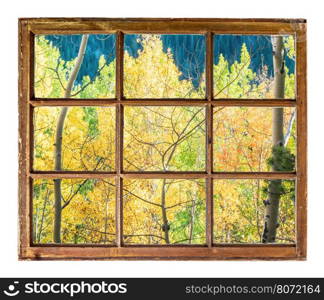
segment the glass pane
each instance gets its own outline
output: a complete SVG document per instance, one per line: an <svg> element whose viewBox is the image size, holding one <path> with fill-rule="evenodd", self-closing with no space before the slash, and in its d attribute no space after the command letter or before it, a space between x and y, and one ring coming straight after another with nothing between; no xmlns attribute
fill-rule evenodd
<svg viewBox="0 0 324 300"><path fill-rule="evenodd" d="M169 244L205 244L206 228L206 204L205 181L196 179L192 180L168 179L142 179L138 180L124 180L123 200L124 214L123 218L124 222L123 228L124 240L125 244L140 244L151 245L160 244L164 245Z"/></svg>
<svg viewBox="0 0 324 300"><path fill-rule="evenodd" d="M285 171L293 171L295 168L296 144L296 113L294 108L279 108L235 107L216 107L213 113L213 129L214 135L213 139L214 171L240 171L244 172Z"/></svg>
<svg viewBox="0 0 324 300"><path fill-rule="evenodd" d="M52 98L115 98L115 35L111 34L101 35L92 34L90 35L36 35L35 40L35 96L39 98L47 97ZM76 77L72 76L76 71Z"/></svg>
<svg viewBox="0 0 324 300"><path fill-rule="evenodd" d="M205 214L205 184L204 180L181 180L159 179L154 179L150 180L124 180L123 202L124 212L123 224L124 242L127 244L143 244L147 245L164 244L205 244L206 219Z"/></svg>
<svg viewBox="0 0 324 300"><path fill-rule="evenodd" d="M293 36L248 35L214 35L214 97L221 98L295 98L295 45ZM279 55L272 55L275 53Z"/></svg>
<svg viewBox="0 0 324 300"><path fill-rule="evenodd" d="M58 212L54 209L55 197L57 190L54 186L54 180L48 180L38 179L33 181L33 226L32 230L33 234L33 242L36 244L48 244L54 242L54 227L59 223L61 228L60 233L60 239L62 244L113 244L115 241L116 228L115 230L115 187L114 180L82 179L62 179L60 183L61 193L61 218Z"/></svg>
<svg viewBox="0 0 324 300"><path fill-rule="evenodd" d="M115 108L110 107L38 107L34 111L34 169L44 171L60 170L83 171L112 171L115 167Z"/></svg>
<svg viewBox="0 0 324 300"><path fill-rule="evenodd" d="M124 62L124 94L126 98L205 98L205 37L202 35L172 35L166 34L162 35L150 34L130 34L125 36L124 47L125 47Z"/></svg>
<svg viewBox="0 0 324 300"><path fill-rule="evenodd" d="M125 107L124 134L124 169L131 171L201 171L205 170L205 107L195 107L147 106L143 107L131 106Z"/></svg>
<svg viewBox="0 0 324 300"><path fill-rule="evenodd" d="M258 243L265 242L264 238L269 238L271 233L275 232L276 236L275 240L271 239L271 243L295 243L295 182L291 180L274 180L270 181L262 180L214 180L214 226L213 239L215 243ZM271 205L279 202L279 209L274 209L273 213L269 213ZM278 188L275 194L273 188L272 183ZM274 217L275 211L278 215L277 219ZM278 221L273 224L273 220Z"/></svg>

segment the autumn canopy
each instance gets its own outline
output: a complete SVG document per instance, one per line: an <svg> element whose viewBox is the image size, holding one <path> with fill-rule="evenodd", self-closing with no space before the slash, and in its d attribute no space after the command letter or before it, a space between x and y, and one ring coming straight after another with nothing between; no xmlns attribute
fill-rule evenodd
<svg viewBox="0 0 324 300"><path fill-rule="evenodd" d="M33 243L38 244L105 244L112 245L116 243L116 211L118 158L122 157L122 173L191 173L190 177L125 177L123 181L122 204L123 244L161 245L174 244L206 244L206 211L207 207L206 180L203 176L208 170L208 162L213 172L289 172L295 170L296 145L295 109L290 107L213 106L211 112L197 102L206 100L206 43L204 35L186 35L126 34L124 40L123 75L123 94L127 104L122 105L123 125L120 131L116 125L118 107L114 105L94 106L42 106L34 109L34 147L33 170L38 171L63 171L94 172L110 174L107 178L33 179ZM213 179L213 243L295 243L295 180L280 180L250 179ZM36 35L35 40L35 98L116 99L116 35L86 35ZM249 36L226 35L214 36L213 79L213 99L257 99L284 98L291 99L295 97L295 44L293 36ZM164 105L153 99L174 99L174 105ZM208 137L211 136L212 160L208 160ZM208 112L212 117L212 135L206 123ZM138 99L147 99L148 105L135 104ZM189 102L185 105L177 103L182 99ZM122 149L116 144L121 139Z"/></svg>

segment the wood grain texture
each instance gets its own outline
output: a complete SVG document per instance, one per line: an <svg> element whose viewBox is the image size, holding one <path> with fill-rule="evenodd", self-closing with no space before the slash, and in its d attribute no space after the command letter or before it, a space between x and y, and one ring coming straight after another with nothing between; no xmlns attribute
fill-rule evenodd
<svg viewBox="0 0 324 300"><path fill-rule="evenodd" d="M214 54L213 49L213 34L209 31L206 35L206 94L208 102L213 100L213 58Z"/></svg>
<svg viewBox="0 0 324 300"><path fill-rule="evenodd" d="M179 99L129 99L120 101L116 99L108 99L104 100L92 99L64 99L46 99L30 100L30 104L34 107L45 106L114 106L121 102L122 105L133 106L205 106L210 103L214 106L230 106L253 107L295 107L298 103L293 99L269 99L265 100L261 99L223 99L207 101L207 100Z"/></svg>
<svg viewBox="0 0 324 300"><path fill-rule="evenodd" d="M268 19L148 19L128 19L76 18L40 18L38 19L23 19L22 21L28 22L30 31L36 34L45 34L100 33L111 33L121 31L128 33L205 33L209 31L215 33L228 34L232 33L239 34L295 34L297 24L306 22L302 19L278 19L274 20Z"/></svg>
<svg viewBox="0 0 324 300"><path fill-rule="evenodd" d="M90 172L82 171L76 172L70 171L63 171L59 172L53 171L52 172L46 171L34 171L29 174L31 178L36 179L42 179L79 178L112 178L118 176L125 179L197 179L209 178L218 179L296 179L296 172L214 172L210 173L206 172L140 172L98 172L88 171Z"/></svg>
<svg viewBox="0 0 324 300"><path fill-rule="evenodd" d="M298 257L305 258L307 254L307 64L306 45L307 41L306 36L306 24L299 24L299 28L296 33L296 51L297 63L296 65L297 77L297 150L298 155L297 160L297 207L296 211L297 215L296 221L297 235L297 253Z"/></svg>
<svg viewBox="0 0 324 300"><path fill-rule="evenodd" d="M116 94L117 98L116 117L116 174L117 172L116 184L116 243L118 247L122 247L123 233L123 207L122 203L123 195L123 182L121 177L121 173L123 168L123 128L124 110L121 101L123 97L123 69L124 39L123 32L117 31L116 56Z"/></svg>
<svg viewBox="0 0 324 300"><path fill-rule="evenodd" d="M19 138L18 142L19 152L19 167L18 172L19 188L18 192L19 202L19 257L23 257L26 256L26 250L30 243L30 234L31 230L30 223L30 181L28 176L30 165L30 149L29 145L30 129L30 108L28 104L28 100L30 92L29 88L30 80L29 72L30 68L30 35L27 27L28 27L26 22L19 22L19 45L18 49L19 65L19 111Z"/></svg>
<svg viewBox="0 0 324 300"><path fill-rule="evenodd" d="M279 260L296 259L296 250L295 246L280 246L271 245L267 246L234 246L228 247L224 246L220 247L162 247L99 247L95 246L89 247L75 247L71 246L59 247L52 247L48 246L40 247L29 247L26 252L26 256L21 258L36 260L63 259L63 260L70 259L78 260L87 259L112 260L113 259L140 259L149 260L153 259L166 260L225 260L268 259Z"/></svg>

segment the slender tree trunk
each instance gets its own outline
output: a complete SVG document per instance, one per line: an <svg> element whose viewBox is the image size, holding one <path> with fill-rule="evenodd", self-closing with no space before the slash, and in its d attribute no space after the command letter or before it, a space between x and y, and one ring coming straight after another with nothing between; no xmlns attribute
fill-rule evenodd
<svg viewBox="0 0 324 300"><path fill-rule="evenodd" d="M61 179L54 179L54 195L55 199L54 206L54 222L53 239L54 243L61 243L61 214L62 210L61 203L62 196L61 187ZM60 113L57 124L55 142L55 151L54 155L55 165L55 171L62 171L62 144L64 124L68 110L68 107L63 107ZM82 38L76 62L70 75L65 92L64 98L70 98L74 82L78 74L83 61L89 35L85 34Z"/></svg>
<svg viewBox="0 0 324 300"><path fill-rule="evenodd" d="M45 212L48 200L49 200L49 189L47 189L46 195L44 201L42 213L41 222L39 228L38 236L37 238L37 242L40 243L42 233L43 229L43 227L45 216Z"/></svg>
<svg viewBox="0 0 324 300"><path fill-rule="evenodd" d="M108 211L109 197L110 199L109 193L105 199L105 213L104 230L104 242L106 245L107 241L107 237L108 225Z"/></svg>
<svg viewBox="0 0 324 300"><path fill-rule="evenodd" d="M191 215L189 231L189 239L188 243L191 244L192 242L194 230L195 217L196 199L196 194L195 192L194 197L192 200Z"/></svg>
<svg viewBox="0 0 324 300"><path fill-rule="evenodd" d="M38 207L36 207L36 212L37 213L33 214L33 218L35 219L35 222L33 226L33 241L36 241L36 237L38 236Z"/></svg>
<svg viewBox="0 0 324 300"><path fill-rule="evenodd" d="M271 180L269 184L268 193L268 201L265 201L265 212L264 229L262 239L262 243L271 243L275 242L278 223L279 205L281 193L281 180ZM284 51L283 36L276 36L272 38L273 52L274 78L274 98L284 98L285 78ZM273 147L279 146L283 146L284 142L283 123L283 108L273 108L272 135L272 141ZM279 159L274 153L273 156L273 162L272 171L280 171Z"/></svg>
<svg viewBox="0 0 324 300"><path fill-rule="evenodd" d="M164 235L165 241L168 245L170 243L169 234L170 227L168 221L166 210L166 179L163 179L161 197L161 201L162 219L163 222L162 229L164 231Z"/></svg>

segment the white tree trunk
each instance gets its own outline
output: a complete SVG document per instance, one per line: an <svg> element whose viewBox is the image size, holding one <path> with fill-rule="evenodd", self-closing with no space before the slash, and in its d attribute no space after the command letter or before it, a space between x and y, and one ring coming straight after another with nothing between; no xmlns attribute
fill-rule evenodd
<svg viewBox="0 0 324 300"><path fill-rule="evenodd" d="M275 242L278 223L279 206L281 193L281 180L271 180L268 189L268 199L265 203L265 212L264 227L262 239L262 243L271 243ZM284 98L285 80L284 49L283 36L276 36L272 38L273 55L274 75L274 98ZM278 108L273 108L272 135L272 143L273 147L284 145L283 120L283 107ZM272 170L275 171L279 171L280 169L278 158L274 156Z"/></svg>
<svg viewBox="0 0 324 300"><path fill-rule="evenodd" d="M54 179L54 194L55 198L54 207L54 222L53 239L54 243L61 243L61 220L62 204L61 179ZM55 142L55 151L54 155L55 165L55 171L62 171L62 144L64 124L68 110L68 107L63 107L60 113L57 124ZM78 74L83 61L89 36L88 34L84 34L82 38L76 62L70 75L65 91L64 98L70 98L71 96L73 85Z"/></svg>

